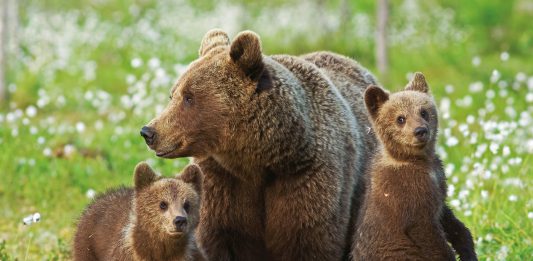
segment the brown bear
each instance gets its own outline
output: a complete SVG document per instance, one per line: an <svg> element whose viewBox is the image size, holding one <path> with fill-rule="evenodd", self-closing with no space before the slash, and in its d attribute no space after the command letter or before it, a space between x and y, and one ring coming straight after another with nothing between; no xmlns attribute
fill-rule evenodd
<svg viewBox="0 0 533 261"><path fill-rule="evenodd" d="M170 105L140 132L159 157L171 158L193 156L204 173L202 206L198 231L198 241L208 258L215 260L255 260L259 259L296 260L338 260L349 255L355 217L358 207L358 189L360 176L364 171L366 159L372 149L373 138L366 133L368 123L362 97L365 87L377 82L369 72L350 59L332 53L315 53L300 58L286 55L266 56L262 54L259 37L251 31L241 32L230 45L228 36L220 30L211 30L203 39L198 60L192 63L172 89Z"/></svg>
<svg viewBox="0 0 533 261"><path fill-rule="evenodd" d="M135 188L120 188L109 191L98 197L86 208L79 221L73 244L74 260L168 260L205 260L196 246L194 232L199 219L200 199L196 189L201 181L200 169L195 165L189 165L177 178L163 178L156 175L149 165L143 162L136 165L134 177Z"/></svg>
<svg viewBox="0 0 533 261"><path fill-rule="evenodd" d="M365 101L379 144L368 171L369 180L357 224L353 253L354 260L455 260L455 256L447 241L445 228L441 223L442 215L449 215L449 219L455 220L458 232L468 244L472 244L472 238L468 230L445 205L446 191L446 183L442 164L434 149L437 137L438 119L436 107L424 77L421 73L416 73L413 79L404 90L390 95L378 86L371 86L365 92ZM476 260L475 252L471 251L470 255L462 254L461 259ZM464 245L469 248L473 249L473 245Z"/></svg>
<svg viewBox="0 0 533 261"><path fill-rule="evenodd" d="M141 135L158 157L171 158L192 156L204 172L202 205L197 236L199 245L211 260L337 260L349 258L360 198L365 188L362 178L369 158L375 147L375 136L367 131L370 126L362 95L367 86L376 84L376 79L367 70L351 59L332 53L320 52L297 57L285 55L266 56L262 52L259 36L249 31L239 33L231 43L225 32L215 29L205 35L199 51L200 57L190 65L171 90L170 102L166 109L141 130Z"/></svg>

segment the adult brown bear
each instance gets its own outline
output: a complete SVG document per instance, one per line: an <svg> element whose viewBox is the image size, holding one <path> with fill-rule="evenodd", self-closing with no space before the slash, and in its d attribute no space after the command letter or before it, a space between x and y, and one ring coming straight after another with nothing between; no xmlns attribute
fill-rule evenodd
<svg viewBox="0 0 533 261"><path fill-rule="evenodd" d="M141 134L158 156L168 158L193 156L204 174L202 190L202 203L197 238L200 246L211 260L338 260L348 258L353 237L355 219L359 208L360 195L364 190L362 178L368 159L375 147L375 137L366 130L370 126L363 99L363 93L367 86L376 84L374 77L364 68L351 59L332 53L321 52L299 57L283 55L266 56L262 54L259 37L251 31L240 32L231 43L226 33L219 30L212 30L205 35L201 45L199 59L193 62L172 89L169 105L161 114L141 130Z"/></svg>

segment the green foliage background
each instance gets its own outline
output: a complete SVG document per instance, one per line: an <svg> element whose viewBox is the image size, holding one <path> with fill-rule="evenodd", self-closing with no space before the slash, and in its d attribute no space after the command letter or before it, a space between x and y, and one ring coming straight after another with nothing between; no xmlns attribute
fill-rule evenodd
<svg viewBox="0 0 533 261"><path fill-rule="evenodd" d="M386 88L395 91L406 85L409 73L420 71L426 75L440 108L441 124L440 154L444 157L451 191L448 199L458 215L473 232L479 257L483 260L524 260L533 257L533 192L530 188L533 184L533 66L533 29L530 22L533 12L533 3L528 0L491 1L419 0L391 1L390 34L390 71L388 75L377 75L374 57L375 1L250 1L92 0L67 1L53 0L21 0L16 47L11 45L8 63L9 101L0 108L0 166L2 170L0 185L0 243L0 259L5 260L69 260L71 241L77 218L89 200L88 194L122 184L131 185L133 166L144 159L164 175L178 173L188 160L161 160L147 149L137 132L167 104L169 87L189 63L196 58L201 37L209 29L220 26L234 36L238 31L249 29L261 35L265 54L287 53L296 55L317 50L329 50L352 57L375 73ZM36 212L42 213L42 221L27 227L22 224L22 218Z"/></svg>

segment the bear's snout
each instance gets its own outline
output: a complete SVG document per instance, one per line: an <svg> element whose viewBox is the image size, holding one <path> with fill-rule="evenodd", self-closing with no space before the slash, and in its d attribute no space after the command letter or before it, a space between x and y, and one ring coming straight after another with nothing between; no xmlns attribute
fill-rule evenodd
<svg viewBox="0 0 533 261"><path fill-rule="evenodd" d="M429 131L428 128L424 127L418 127L414 130L414 134L416 138L420 141L426 141L428 136Z"/></svg>
<svg viewBox="0 0 533 261"><path fill-rule="evenodd" d="M177 216L174 220L173 222L175 226L178 231L184 231L186 229L187 223L187 218L182 216Z"/></svg>
<svg viewBox="0 0 533 261"><path fill-rule="evenodd" d="M140 135L144 138L147 145L153 145L155 136L155 130L149 127L145 126L143 126L140 132Z"/></svg>

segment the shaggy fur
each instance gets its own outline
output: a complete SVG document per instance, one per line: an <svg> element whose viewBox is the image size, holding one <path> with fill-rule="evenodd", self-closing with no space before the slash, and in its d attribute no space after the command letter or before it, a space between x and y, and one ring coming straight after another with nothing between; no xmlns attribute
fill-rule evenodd
<svg viewBox="0 0 533 261"><path fill-rule="evenodd" d="M437 111L426 82L422 74L418 73L403 91L390 95L377 86L370 86L365 93L365 102L380 144L369 170L370 181L358 222L353 252L354 260L455 260L455 256L447 241L447 237L458 251L462 260L476 260L471 234L445 204L446 190L446 183L442 164L435 152L438 123Z"/></svg>
<svg viewBox="0 0 533 261"><path fill-rule="evenodd" d="M86 260L197 260L204 260L202 254L197 250L193 232L198 223L199 197L193 187L198 185L186 183L181 177L173 178L159 178L146 163L139 163L135 170L135 188L121 188L109 191L98 197L87 208L80 218L74 240L74 259L79 261ZM184 172L185 178L191 181L199 181L201 174L199 168L191 164ZM178 223L174 222L177 216L185 218L186 222Z"/></svg>
<svg viewBox="0 0 533 261"><path fill-rule="evenodd" d="M376 80L367 70L351 59L329 52L317 52L298 57L283 55L265 56L262 52L259 38L255 33L247 31L239 34L231 42L225 32L215 29L206 34L199 49L200 58L192 63L171 90L171 100L166 109L142 129L146 142L160 157L171 158L192 156L202 169L204 176L202 205L198 235L199 244L211 260L336 260L349 258L356 218L360 207L360 196L366 191L363 176L376 142L374 134L367 132L371 125L364 105L363 94L367 86L376 84ZM464 247L461 222L453 222L453 215L443 215L443 223L454 246Z"/></svg>
<svg viewBox="0 0 533 261"><path fill-rule="evenodd" d="M169 158L193 156L204 172L203 198L198 235L199 244L211 260L338 260L348 257L356 215L359 208L359 194L363 189L360 177L363 173L367 158L374 145L374 138L365 131L370 125L364 108L362 95L365 87L377 82L369 72L354 61L336 54L321 52L298 57L284 55L266 56L262 54L259 37L253 32L241 32L231 43L225 33L219 30L212 30L204 37L200 51L201 57L190 65L171 91L171 101L167 108L147 126L147 143L159 156Z"/></svg>

